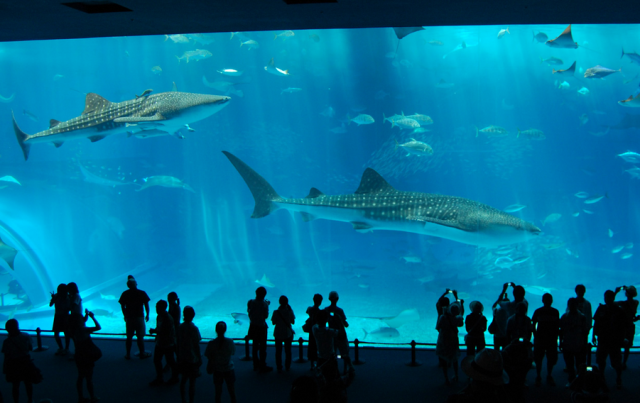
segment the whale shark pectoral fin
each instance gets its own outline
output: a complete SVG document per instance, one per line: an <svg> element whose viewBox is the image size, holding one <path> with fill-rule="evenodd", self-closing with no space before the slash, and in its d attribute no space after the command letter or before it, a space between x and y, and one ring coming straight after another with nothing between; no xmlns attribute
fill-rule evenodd
<svg viewBox="0 0 640 403"><path fill-rule="evenodd" d="M167 119L162 115L163 114L157 113L156 114L152 116L142 117L123 117L114 119L114 122L119 123L139 123L150 122L163 121Z"/></svg>
<svg viewBox="0 0 640 403"><path fill-rule="evenodd" d="M309 192L308 196L306 196L307 199L312 198L316 198L322 196L324 196L324 193L317 189L312 187Z"/></svg>
<svg viewBox="0 0 640 403"><path fill-rule="evenodd" d="M373 227L370 225L366 223L360 222L351 222L352 225L354 230L361 233L373 232Z"/></svg>
<svg viewBox="0 0 640 403"><path fill-rule="evenodd" d="M57 148L61 147L62 146L64 142L60 141L58 142L53 142L54 146Z"/></svg>
<svg viewBox="0 0 640 403"><path fill-rule="evenodd" d="M300 212L301 215L304 222L309 222L315 220L317 217L311 214L304 212Z"/></svg>
<svg viewBox="0 0 640 403"><path fill-rule="evenodd" d="M355 192L355 194L376 194L388 192L392 191L396 191L383 177L374 170L368 167L363 174L360 184L358 188Z"/></svg>
<svg viewBox="0 0 640 403"><path fill-rule="evenodd" d="M101 140L105 138L107 136L105 135L94 135L96 136L91 136L87 138L92 142L96 142Z"/></svg>

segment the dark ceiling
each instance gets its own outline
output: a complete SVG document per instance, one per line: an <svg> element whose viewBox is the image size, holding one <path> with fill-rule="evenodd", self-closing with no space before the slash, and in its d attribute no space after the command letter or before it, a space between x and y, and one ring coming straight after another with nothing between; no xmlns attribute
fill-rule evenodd
<svg viewBox="0 0 640 403"><path fill-rule="evenodd" d="M14 1L0 0L0 41L116 36L125 36L182 33L301 29L446 25L482 25L620 23L634 23L640 20L637 0L592 1L572 0L494 0L490 1L468 0L423 1L417 0L338 0L334 3L314 4L288 4L281 0L115 0L116 4L132 11L99 13L119 8L117 6L94 2L76 3L76 9L55 0L30 0Z"/></svg>

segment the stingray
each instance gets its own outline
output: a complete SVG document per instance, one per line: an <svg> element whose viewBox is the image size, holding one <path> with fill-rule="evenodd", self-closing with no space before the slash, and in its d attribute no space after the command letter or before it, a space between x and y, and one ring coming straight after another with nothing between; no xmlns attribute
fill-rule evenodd
<svg viewBox="0 0 640 403"><path fill-rule="evenodd" d="M575 72L576 64L575 60L574 63L567 69L561 70L557 70L553 69L552 74L568 75L573 76Z"/></svg>
<svg viewBox="0 0 640 403"><path fill-rule="evenodd" d="M384 322L391 328L397 328L407 323L412 322L419 321L420 317L416 308L404 310L395 316L389 317L364 317L367 319L375 319L380 320Z"/></svg>
<svg viewBox="0 0 640 403"><path fill-rule="evenodd" d="M628 98L624 100L618 102L621 106L637 108L640 108L640 94L639 94L635 96L632 95Z"/></svg>
<svg viewBox="0 0 640 403"><path fill-rule="evenodd" d="M267 288L274 288L275 286L273 282L265 275L267 274L263 274L263 277L259 280L255 280L255 284L256 283Z"/></svg>
<svg viewBox="0 0 640 403"><path fill-rule="evenodd" d="M396 35L399 40L409 35L409 34L425 29L422 27L394 27L393 29Z"/></svg>
<svg viewBox="0 0 640 403"><path fill-rule="evenodd" d="M624 118L619 122L615 125L611 126L602 126L605 127L609 127L612 129L622 130L627 129L640 129L640 115L636 115L626 114Z"/></svg>
<svg viewBox="0 0 640 403"><path fill-rule="evenodd" d="M573 39L571 31L571 23L559 36L554 39L546 41L546 45L556 48L577 49L579 45Z"/></svg>
<svg viewBox="0 0 640 403"><path fill-rule="evenodd" d="M17 253L16 249L6 244L0 239L0 259L4 260L13 271L14 268L14 260Z"/></svg>

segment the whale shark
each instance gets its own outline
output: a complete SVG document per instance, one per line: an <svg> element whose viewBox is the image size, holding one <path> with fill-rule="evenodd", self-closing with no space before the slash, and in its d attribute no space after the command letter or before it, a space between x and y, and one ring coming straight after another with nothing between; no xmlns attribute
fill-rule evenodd
<svg viewBox="0 0 640 403"><path fill-rule="evenodd" d="M19 127L12 112L14 130L26 162L32 144L36 143L51 142L58 148L67 140L78 138L87 138L93 142L101 140L107 136L112 134L129 132L134 135L145 130L159 130L173 135L188 124L207 118L226 106L231 98L224 96L178 92L173 91L151 95L140 96L135 99L122 102L111 102L96 93L88 93L86 97L85 108L81 115L72 119L62 122L51 119L49 129L30 135L23 132Z"/></svg>
<svg viewBox="0 0 640 403"><path fill-rule="evenodd" d="M283 209L300 213L305 222L317 219L324 219L351 223L354 229L359 232L368 232L374 230L393 230L434 236L472 245L491 247L523 242L540 233L540 229L533 224L482 203L460 197L397 190L372 168L366 168L356 193L330 196L313 187L306 198L282 198L267 181L249 166L228 151L223 152L247 184L255 200L255 205L252 218L264 217L279 209Z"/></svg>

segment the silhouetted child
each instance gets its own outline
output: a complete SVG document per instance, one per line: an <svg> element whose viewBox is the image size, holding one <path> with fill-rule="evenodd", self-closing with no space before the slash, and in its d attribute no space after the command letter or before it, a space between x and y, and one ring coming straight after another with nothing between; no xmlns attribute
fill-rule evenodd
<svg viewBox="0 0 640 403"><path fill-rule="evenodd" d="M448 367L453 365L454 374L453 381L457 383L458 377L458 360L460 353L459 349L458 328L464 325L464 321L460 314L460 308L458 304L451 304L448 309L443 307L443 312L438 321L436 329L439 331L436 348L436 354L439 358L440 364L445 378L445 382L448 386L450 382L448 375Z"/></svg>
<svg viewBox="0 0 640 403"><path fill-rule="evenodd" d="M153 359L156 372L156 378L150 382L150 386L162 385L164 382L163 377L162 360L165 356L167 364L172 368L172 375L168 382L170 384L178 383L179 380L177 366L174 355L176 344L176 332L173 324L173 320L166 311L168 303L163 300L159 300L156 304L156 327L149 330L149 334L156 334L156 342Z"/></svg>
<svg viewBox="0 0 640 403"><path fill-rule="evenodd" d="M190 306L186 306L183 311L183 316L184 322L179 326L178 337L178 364L179 370L182 375L180 383L180 391L182 403L194 403L196 378L200 375L199 367L202 363L200 348L199 344L201 340L201 336L198 328L193 322L195 315L195 310ZM186 386L188 380L190 389L188 390L189 400L186 399Z"/></svg>
<svg viewBox="0 0 640 403"><path fill-rule="evenodd" d="M615 289L616 294L621 290L625 290L626 300L618 302L618 304L624 312L625 324L625 336L624 353L622 365L622 369L626 371L627 365L626 365L630 352L630 348L633 344L635 333L635 323L640 317L637 316L638 300L633 299L637 296L636 286L622 286Z"/></svg>
<svg viewBox="0 0 640 403"><path fill-rule="evenodd" d="M315 294L313 298L314 305L309 307L306 312L309 316L305 323L303 330L309 334L309 339L308 343L307 356L310 363L311 369L313 369L317 361L317 347L316 340L313 334L312 328L316 324L317 320L317 316L320 311L320 306L323 300L323 296L319 294Z"/></svg>
<svg viewBox="0 0 640 403"><path fill-rule="evenodd" d="M271 320L274 325L274 333L276 352L276 362L278 372L282 372L282 353L283 345L284 343L285 357L285 369L289 371L291 364L291 346L293 339L294 332L291 325L295 323L295 316L293 311L288 302L288 298L284 295L279 298L279 308L273 312Z"/></svg>
<svg viewBox="0 0 640 403"><path fill-rule="evenodd" d="M330 305L324 309L329 315L329 327L338 330L338 336L335 340L335 349L344 361L344 369L345 375L347 371L356 372L349 356L349 344L347 336L346 329L349 325L346 319L346 316L343 310L336 305L339 299L339 294L335 291L331 291L329 295Z"/></svg>
<svg viewBox="0 0 640 403"><path fill-rule="evenodd" d="M231 401L231 403L236 403L235 384L236 380L233 361L230 359L235 353L235 345L232 339L224 337L227 327L226 323L221 321L216 324L215 330L218 337L208 342L204 355L208 358L209 362L207 368L207 372L212 371L215 390L215 403L221 403L222 399L222 385L226 382Z"/></svg>
<svg viewBox="0 0 640 403"><path fill-rule="evenodd" d="M586 363L586 346L587 342L586 337L589 331L586 318L584 314L578 310L578 302L576 298L570 298L567 304L568 308L568 312L562 315L560 319L559 335L560 341L560 346L568 373L568 379L570 383L576 378L576 370L582 368Z"/></svg>
<svg viewBox="0 0 640 403"><path fill-rule="evenodd" d="M551 306L553 302L552 294L546 293L542 297L543 307L539 308L535 310L532 318L532 325L534 337L534 358L536 365L537 376L535 382L536 386L541 386L541 380L542 362L545 355L547 360L547 383L552 386L556 386L552 374L553 368L557 362L558 355L557 351L558 345L559 321L560 323L559 311Z"/></svg>
<svg viewBox="0 0 640 403"><path fill-rule="evenodd" d="M478 301L472 301L469 305L470 310L473 311L465 318L465 326L467 333L465 337L465 343L467 347L467 355L474 355L481 350L485 348L485 338L484 333L487 328L487 320L483 313L483 305Z"/></svg>
<svg viewBox="0 0 640 403"><path fill-rule="evenodd" d="M130 359L130 353L134 334L135 334L139 351L139 358L143 359L151 356L151 354L145 351L144 338L146 327L145 322L149 321L149 303L150 299L145 291L139 290L137 286L137 282L132 275L128 275L127 286L129 289L123 292L119 300L126 325L126 352L125 359Z"/></svg>
<svg viewBox="0 0 640 403"><path fill-rule="evenodd" d="M615 293L611 290L607 290L604 295L605 305L600 305L597 309L594 315L594 324L592 340L593 344L597 346L596 357L597 363L604 377L606 365L606 360L608 356L612 367L616 372L616 385L619 390L622 386L622 381L621 350L624 344L626 327L625 314L621 307L615 303Z"/></svg>
<svg viewBox="0 0 640 403"><path fill-rule="evenodd" d="M70 306L69 298L67 290L67 285L63 283L57 287L57 292L51 294L50 306L55 306L55 310L53 326L54 338L58 346L58 349L54 355L65 355L68 353L70 341L70 336L68 332L68 326ZM60 332L63 332L65 337L65 344L63 349L62 341L60 337Z"/></svg>
<svg viewBox="0 0 640 403"><path fill-rule="evenodd" d="M247 310L250 321L250 324L248 333L249 339L253 340L252 353L253 351L253 370L261 372L271 372L273 368L266 365L267 345L267 331L268 327L266 321L269 315L269 308L270 302L265 299L267 292L266 288L261 286L256 289L256 298L248 301L247 306Z"/></svg>
<svg viewBox="0 0 640 403"><path fill-rule="evenodd" d="M31 374L31 358L30 353L33 349L30 337L27 333L20 332L19 327L19 322L15 319L10 319L5 323L5 328L8 334L7 338L3 341L2 350L4 357L3 371L6 377L7 382L12 384L12 394L14 403L19 403L19 387L21 382L24 382L26 390L28 403L33 401L33 386Z"/></svg>
<svg viewBox="0 0 640 403"><path fill-rule="evenodd" d="M527 343L531 343L532 330L531 319L526 315L527 307L522 301L516 305L516 313L509 318L507 322L507 337L510 342L519 339Z"/></svg>
<svg viewBox="0 0 640 403"><path fill-rule="evenodd" d="M83 396L83 380L86 380L87 388L90 397L88 401L97 403L100 399L96 396L94 391L93 376L95 363L102 355L101 350L93 343L90 334L102 329L95 317L93 313L85 309L85 316L74 314L70 316L69 323L75 347L75 355L74 357L78 373L76 384L79 402L87 402ZM85 322L90 317L95 325L92 327L86 327Z"/></svg>

